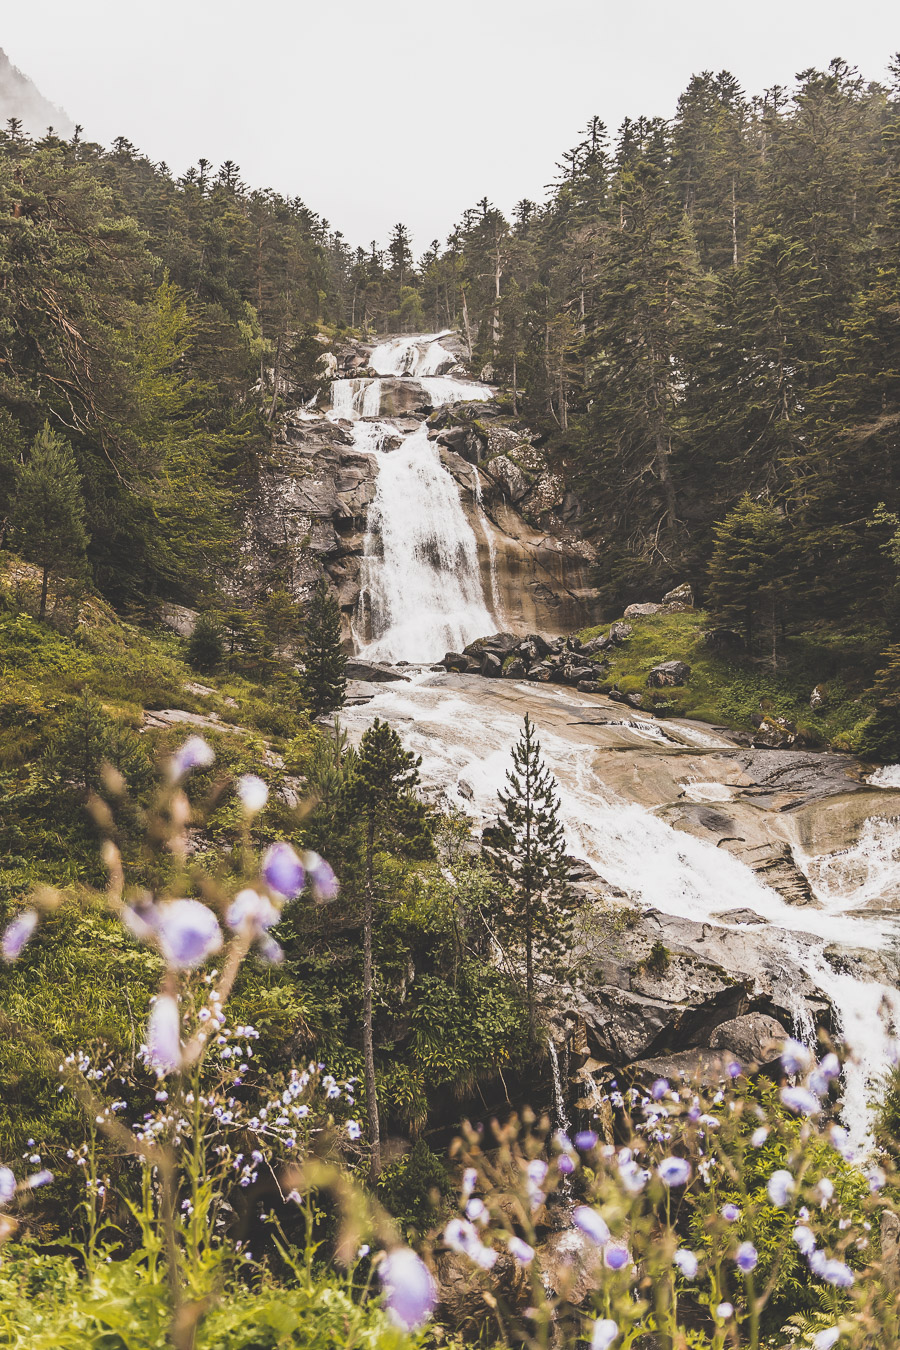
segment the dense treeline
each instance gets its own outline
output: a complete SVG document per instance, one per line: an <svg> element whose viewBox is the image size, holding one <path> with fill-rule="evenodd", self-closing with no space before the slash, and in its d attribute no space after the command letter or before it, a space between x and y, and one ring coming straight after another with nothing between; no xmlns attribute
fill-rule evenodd
<svg viewBox="0 0 900 1350"><path fill-rule="evenodd" d="M309 397L317 386L315 325L340 319L344 270L341 238L301 203L269 192L248 192L230 161L215 174L205 159L177 180L120 137L108 151L79 137L31 142L13 119L0 139L0 530L6 537L18 473L45 421L73 447L85 500L85 520L94 579L113 601L130 604L163 593L196 597L231 555L243 497L269 444L280 393L287 379Z"/></svg>
<svg viewBox="0 0 900 1350"><path fill-rule="evenodd" d="M779 512L786 528L770 532L774 569L790 581L781 608L786 621L803 606L842 622L891 593L896 572L884 550L886 530L869 528L880 502L897 505L897 420L900 415L900 178L900 66L890 86L867 83L841 60L802 74L793 93L781 87L750 99L728 73L696 75L682 95L674 118L626 121L613 141L597 117L565 156L545 206L522 200L511 223L485 199L465 214L445 250L433 247L423 261L418 290L431 325L459 324L470 337L475 359L516 390L513 406L548 435L580 484L603 547L601 581L611 602L646 597L655 583L690 577L700 586L713 548L713 529L747 494Z"/></svg>

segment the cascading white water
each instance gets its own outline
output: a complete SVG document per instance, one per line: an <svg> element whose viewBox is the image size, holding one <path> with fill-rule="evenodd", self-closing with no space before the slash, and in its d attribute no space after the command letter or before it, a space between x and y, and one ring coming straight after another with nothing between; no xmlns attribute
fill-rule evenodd
<svg viewBox="0 0 900 1350"><path fill-rule="evenodd" d="M746 930L728 922L727 911L750 910L767 923L753 927L753 941L784 1006L794 1013L796 1030L812 1042L816 1029L792 973L801 970L832 1004L843 1036L855 1055L845 1074L845 1122L857 1147L862 1146L868 1130L868 1101L873 1083L895 1054L895 1034L900 1025L900 996L894 989L835 970L824 955L826 944L878 950L894 938L893 926L878 918L852 915L852 895L840 909L837 895L821 890L822 908L791 906L728 851L673 828L641 806L623 801L597 776L593 743L575 735L548 734L541 725L541 704L558 699L573 709L597 705L566 692L515 685L518 701L514 706L508 682L479 682L471 691L449 686L446 678L428 673L379 692L370 704L344 712L347 726L358 733L377 715L398 728L406 747L423 757L422 780L457 807L484 820L495 814L497 789L504 785L510 750L521 730L521 717L527 708L537 723L544 758L557 780L569 853L590 862L602 876L640 902L670 914L745 935ZM626 728L635 745L667 735L654 723L655 737L647 737L642 720ZM699 733L713 750L717 738ZM692 730L678 726L679 739Z"/></svg>
<svg viewBox="0 0 900 1350"><path fill-rule="evenodd" d="M442 464L436 443L429 441L424 425L406 437L401 447L391 451L369 450L379 458L375 498L369 510L361 580L361 592L355 627L357 635L368 632L368 639L360 643L360 654L371 660L431 662L497 628L485 603L475 534L463 510L456 482Z"/></svg>
<svg viewBox="0 0 900 1350"><path fill-rule="evenodd" d="M497 555L491 523L484 512L481 479L477 464L473 468L473 494L487 545L492 609L498 628L503 628L503 608L497 570Z"/></svg>
<svg viewBox="0 0 900 1350"><path fill-rule="evenodd" d="M358 417L378 417L381 405L381 380L370 378L332 380L332 417L338 419L353 420Z"/></svg>
<svg viewBox="0 0 900 1350"><path fill-rule="evenodd" d="M438 333L389 340L375 347L370 358L370 365L379 375L388 376L410 375L417 378L444 374L457 364L456 358L446 349L440 345L440 339L449 336L453 330L444 330Z"/></svg>

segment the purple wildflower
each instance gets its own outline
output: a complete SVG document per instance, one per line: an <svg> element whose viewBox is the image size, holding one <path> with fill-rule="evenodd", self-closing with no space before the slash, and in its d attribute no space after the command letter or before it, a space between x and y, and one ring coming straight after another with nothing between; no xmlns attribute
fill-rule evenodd
<svg viewBox="0 0 900 1350"><path fill-rule="evenodd" d="M796 1114L809 1115L818 1114L821 1110L821 1105L814 1093L801 1086L781 1088L780 1098L783 1104Z"/></svg>
<svg viewBox="0 0 900 1350"><path fill-rule="evenodd" d="M182 970L197 968L222 947L222 934L216 917L208 907L197 900L187 899L176 899L158 907L158 928L157 933L160 949L170 968Z"/></svg>
<svg viewBox="0 0 900 1350"><path fill-rule="evenodd" d="M522 1239L517 1236L511 1236L508 1240L508 1249L515 1260L521 1264L526 1265L532 1261L535 1255L535 1249Z"/></svg>
<svg viewBox="0 0 900 1350"><path fill-rule="evenodd" d="M346 1129L348 1137L354 1141L358 1140L361 1136L361 1128L359 1124L356 1120L348 1120L346 1124Z"/></svg>
<svg viewBox="0 0 900 1350"><path fill-rule="evenodd" d="M619 1328L616 1322L608 1318L595 1321L591 1339L591 1350L609 1350L619 1333Z"/></svg>
<svg viewBox="0 0 900 1350"><path fill-rule="evenodd" d="M412 1331L423 1325L430 1315L436 1303L437 1295L432 1275L420 1258L409 1248L398 1247L386 1255L379 1267L379 1277L382 1285L385 1305L392 1320L405 1331Z"/></svg>
<svg viewBox="0 0 900 1350"><path fill-rule="evenodd" d="M769 1135L770 1131L769 1126L760 1126L752 1133L750 1141L753 1148L760 1148L765 1143Z"/></svg>
<svg viewBox="0 0 900 1350"><path fill-rule="evenodd" d="M718 1319L725 1321L729 1320L734 1315L734 1307L730 1302L724 1301L719 1304L716 1309L716 1315Z"/></svg>
<svg viewBox="0 0 900 1350"><path fill-rule="evenodd" d="M0 1166L0 1207L8 1205L16 1193L17 1185L15 1177L11 1169L5 1166Z"/></svg>
<svg viewBox="0 0 900 1350"><path fill-rule="evenodd" d="M31 1190L36 1189L52 1183L54 1179L54 1174L49 1169L43 1169L27 1178L27 1184Z"/></svg>
<svg viewBox="0 0 900 1350"><path fill-rule="evenodd" d="M783 1067L788 1074L804 1073L809 1069L812 1062L812 1055L807 1047L796 1039L790 1038L785 1043L781 1056L781 1062Z"/></svg>
<svg viewBox="0 0 900 1350"><path fill-rule="evenodd" d="M299 857L291 845L282 840L267 848L262 860L262 874L266 882L274 891L290 900L296 897L302 890L305 883L305 872Z"/></svg>
<svg viewBox="0 0 900 1350"><path fill-rule="evenodd" d="M606 1246L604 1253L604 1260L607 1267L612 1270L617 1271L623 1269L630 1260L630 1254L628 1248L621 1244L610 1244Z"/></svg>
<svg viewBox="0 0 900 1350"><path fill-rule="evenodd" d="M339 891L339 883L331 866L315 852L308 851L303 853L302 860L312 892L314 899L318 902L327 902L336 898Z"/></svg>
<svg viewBox="0 0 900 1350"><path fill-rule="evenodd" d="M655 1080L651 1087L651 1096L654 1101L658 1101L662 1099L670 1087L668 1080L664 1078L660 1078Z"/></svg>
<svg viewBox="0 0 900 1350"><path fill-rule="evenodd" d="M721 1215L729 1222L735 1222L740 1218L741 1214L740 1208L730 1201L721 1207Z"/></svg>
<svg viewBox="0 0 900 1350"><path fill-rule="evenodd" d="M245 774L238 779L236 785L236 792L246 812L251 815L255 814L262 810L268 799L269 791L265 782L255 774Z"/></svg>
<svg viewBox="0 0 900 1350"><path fill-rule="evenodd" d="M35 931L38 921L38 913L33 909L26 909L14 917L7 926L0 941L0 950L5 961L9 963L14 962L18 958Z"/></svg>
<svg viewBox="0 0 900 1350"><path fill-rule="evenodd" d="M171 762L171 775L176 781L195 768L207 768L214 762L215 756L214 752L204 739L196 735L188 738L176 752Z"/></svg>
<svg viewBox="0 0 900 1350"><path fill-rule="evenodd" d="M625 1189L632 1195L636 1195L643 1191L647 1179L646 1174L639 1164L632 1160L619 1164L619 1170L620 1178Z"/></svg>
<svg viewBox="0 0 900 1350"><path fill-rule="evenodd" d="M156 997L151 1010L147 1035L147 1047L150 1064L161 1076L174 1072L182 1066L182 1052L180 1038L180 1016L177 1002L172 996L164 994Z"/></svg>
<svg viewBox="0 0 900 1350"><path fill-rule="evenodd" d="M802 1255L809 1257L815 1249L815 1237L811 1229L804 1225L800 1224L795 1227L792 1234L792 1238Z"/></svg>
<svg viewBox="0 0 900 1350"><path fill-rule="evenodd" d="M735 1258L735 1261L739 1269L745 1273L750 1273L756 1266L758 1262L758 1254L754 1245L750 1241L745 1241L739 1245Z"/></svg>
<svg viewBox="0 0 900 1350"><path fill-rule="evenodd" d="M586 1130L576 1133L574 1140L575 1146L581 1151L587 1152L594 1148L598 1142L598 1136L594 1130Z"/></svg>
<svg viewBox="0 0 900 1350"><path fill-rule="evenodd" d="M605 1221L597 1211L586 1205L580 1205L575 1208L572 1215L573 1222L577 1228L598 1246L603 1246L610 1240L610 1231Z"/></svg>
<svg viewBox="0 0 900 1350"><path fill-rule="evenodd" d="M813 1337L812 1346L812 1350L833 1350L833 1349L840 1337L840 1328L836 1326L822 1330Z"/></svg>
<svg viewBox="0 0 900 1350"><path fill-rule="evenodd" d="M251 937L257 938L278 922L281 914L268 898L251 888L246 888L238 892L228 909L225 920L232 930L238 932L246 928Z"/></svg>
<svg viewBox="0 0 900 1350"><path fill-rule="evenodd" d="M687 1280L692 1280L696 1277L698 1269L698 1260L694 1253L687 1249L679 1248L674 1253L673 1260L681 1273Z"/></svg>
<svg viewBox="0 0 900 1350"><path fill-rule="evenodd" d="M833 1286L844 1289L849 1288L855 1283L855 1276L853 1271L844 1263L836 1259L828 1259L821 1273L821 1278Z"/></svg>
<svg viewBox="0 0 900 1350"><path fill-rule="evenodd" d="M788 1203L789 1197L796 1188L795 1179L789 1171L780 1168L772 1174L767 1184L767 1194L772 1204L779 1208L785 1208Z"/></svg>
<svg viewBox="0 0 900 1350"><path fill-rule="evenodd" d="M741 1064L736 1060L730 1062L727 1067L727 1071L732 1079L738 1078L741 1074L743 1070Z"/></svg>
<svg viewBox="0 0 900 1350"><path fill-rule="evenodd" d="M567 1176L571 1174L575 1169L575 1162L568 1154L564 1153L557 1158L557 1166L558 1170L562 1175Z"/></svg>
<svg viewBox="0 0 900 1350"><path fill-rule="evenodd" d="M658 1167L657 1172L664 1185L668 1187L679 1187L687 1184L691 1176L691 1167L688 1161L675 1155L662 1160Z"/></svg>

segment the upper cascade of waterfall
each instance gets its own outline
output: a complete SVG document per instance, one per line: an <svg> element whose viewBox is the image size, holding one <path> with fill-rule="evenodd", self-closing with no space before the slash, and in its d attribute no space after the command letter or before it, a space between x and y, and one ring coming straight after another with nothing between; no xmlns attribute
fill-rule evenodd
<svg viewBox="0 0 900 1350"><path fill-rule="evenodd" d="M412 336L389 340L375 347L370 358L370 366L378 375L387 376L409 375L415 377L443 375L457 365L457 358L440 344L440 339L451 335L453 330L444 330L438 333Z"/></svg>

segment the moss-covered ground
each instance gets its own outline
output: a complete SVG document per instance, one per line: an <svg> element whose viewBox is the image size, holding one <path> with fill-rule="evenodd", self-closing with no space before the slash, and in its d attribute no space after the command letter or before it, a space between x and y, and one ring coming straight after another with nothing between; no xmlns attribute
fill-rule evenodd
<svg viewBox="0 0 900 1350"><path fill-rule="evenodd" d="M641 693L649 709L735 728L752 729L754 713L785 719L800 730L809 744L832 745L836 749L854 750L862 726L872 711L865 696L877 657L884 644L885 632L874 625L849 634L817 629L786 637L779 645L776 670L770 656L723 655L711 649L703 636L715 623L702 609L628 619L633 629L631 637L597 655L594 660L603 664L602 685L628 693ZM692 669L683 687L649 690L646 677L655 664L678 658ZM578 635L584 642L609 631L609 623L582 630ZM811 693L819 685L826 696L821 708L810 707Z"/></svg>

